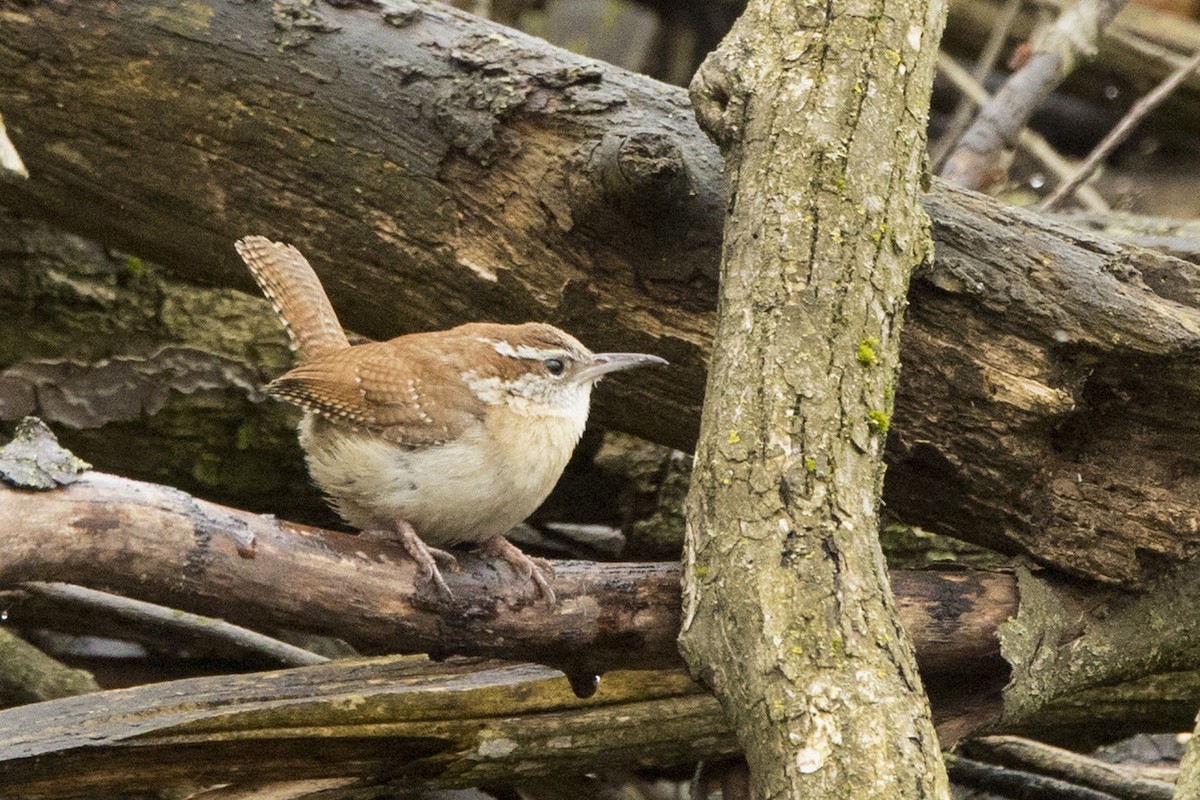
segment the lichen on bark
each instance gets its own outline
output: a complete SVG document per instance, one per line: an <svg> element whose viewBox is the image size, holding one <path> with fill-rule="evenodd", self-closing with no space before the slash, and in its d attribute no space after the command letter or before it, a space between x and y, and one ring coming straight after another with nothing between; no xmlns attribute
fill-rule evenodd
<svg viewBox="0 0 1200 800"><path fill-rule="evenodd" d="M934 55L946 7L942 2L836 0L826 5L768 2L754 2L693 81L692 94L701 123L722 147L730 184L716 340L688 511L682 650L693 672L715 690L745 749L757 797L946 797L949 789L908 638L897 623L877 536L883 445L891 419L901 320L910 271L930 253L928 221L919 203L925 180L924 132Z"/></svg>

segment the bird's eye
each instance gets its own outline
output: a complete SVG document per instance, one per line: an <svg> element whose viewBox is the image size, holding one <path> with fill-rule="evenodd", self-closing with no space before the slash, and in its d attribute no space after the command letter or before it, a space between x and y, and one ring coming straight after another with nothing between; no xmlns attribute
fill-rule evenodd
<svg viewBox="0 0 1200 800"><path fill-rule="evenodd" d="M555 358L549 358L543 362L546 369L551 375L556 376L562 375L565 369L564 363L561 359Z"/></svg>

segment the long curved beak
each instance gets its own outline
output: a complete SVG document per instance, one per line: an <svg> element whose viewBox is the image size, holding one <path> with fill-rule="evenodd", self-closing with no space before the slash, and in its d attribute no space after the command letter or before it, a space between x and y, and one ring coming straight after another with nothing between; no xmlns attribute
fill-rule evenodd
<svg viewBox="0 0 1200 800"><path fill-rule="evenodd" d="M662 358L653 355L634 353L602 353L593 355L591 364L583 368L578 375L580 381L597 381L605 374L635 367L651 365L667 365L669 362Z"/></svg>

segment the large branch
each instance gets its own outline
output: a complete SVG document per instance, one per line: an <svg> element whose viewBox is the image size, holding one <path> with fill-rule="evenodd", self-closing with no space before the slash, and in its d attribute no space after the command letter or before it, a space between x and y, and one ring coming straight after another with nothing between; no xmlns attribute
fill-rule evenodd
<svg viewBox="0 0 1200 800"><path fill-rule="evenodd" d="M679 568L674 564L607 564L571 561L557 562L557 606L549 608L502 563L465 556L462 571L445 575L456 600L444 603L417 575L412 560L388 545L346 534L299 526L201 501L172 489L89 471L73 484L50 492L28 492L0 485L0 517L6 521L4 546L0 551L0 585L39 580L77 583L160 604L215 615L258 630L287 628L340 637L364 653L429 652L540 661L582 678L613 669L677 667L681 664L675 643L679 613ZM894 578L904 622L918 643L921 668L932 673L996 674L997 628L1016 611L1015 583L1009 575L897 571ZM11 611L10 624L22 624L19 606Z"/></svg>
<svg viewBox="0 0 1200 800"><path fill-rule="evenodd" d="M225 782L246 793L216 793L218 797L299 796L337 788L341 800L377 798L422 786L464 786L485 782L508 783L542 775L574 774L612 766L667 766L730 753L737 747L716 701L680 672L623 672L609 677L596 697L578 699L556 671L531 665L499 665L493 662L432 664L420 658L358 660L270 673L186 679L27 706L0 713L0 785L6 798L111 797L121 792ZM1146 700L1121 696L1121 687L1100 690L1087 698L1087 709L1072 717L1079 730L1062 729L1073 743L1127 730L1131 714L1145 729L1176 730L1189 724L1200 684L1191 676L1187 690L1152 708L1157 718L1146 721ZM1054 706L1042 718L1055 718ZM1161 686L1150 697L1162 698Z"/></svg>
<svg viewBox="0 0 1200 800"><path fill-rule="evenodd" d="M548 608L517 583L506 565L465 557L463 573L447 574L457 601L446 605L415 581L411 560L379 543L215 506L175 490L87 472L77 482L54 491L34 493L0 486L0 518L6 520L4 547L0 549L0 586L32 580L69 581L199 613L219 614L229 621L268 632L280 626L341 637L363 652L438 652L540 661L566 670L584 690L592 673L627 668L678 667L679 571L674 564L604 564L559 561L559 606ZM1195 666L1200 638L1189 624L1165 642L1156 632L1167 614L1183 621L1200 619L1187 604L1200 580L1200 567L1193 563L1142 595L1084 590L1025 574L1019 614L1016 585L1011 575L965 571L894 571L891 578L901 621L916 645L917 658L944 744L998 720L1006 729L1038 730L1074 727L1095 734L1096 724L1152 726L1176 718L1179 706L1189 718L1200 694L1200 683L1169 677L1153 691L1110 702L1104 686ZM1010 673L999 656L998 629L1004 632L1004 656L1016 669L1002 710L999 693ZM20 604L10 607L9 624L28 623ZM1150 709L1146 697L1163 698L1162 686L1173 687L1167 701Z"/></svg>
<svg viewBox="0 0 1200 800"><path fill-rule="evenodd" d="M685 448L695 437L711 326L722 209L718 155L696 127L682 92L551 48L533 39L440 7L413 5L406 14L322 8L323 20L299 19L292 6L199 2L168 13L148 0L119 4L0 4L0 107L34 178L4 192L0 202L36 211L204 280L249 286L229 243L246 232L260 232L297 242L316 264L349 326L377 337L481 316L557 321L593 346L657 352L674 362L671 370L603 386L598 398L601 421ZM1138 585L1200 543L1194 498L1200 495L1200 429L1177 409L1200 406L1195 354L1200 353L1200 278L1190 265L937 187L928 199L939 261L913 281L888 458L887 503L908 519L1111 583Z"/></svg>
<svg viewBox="0 0 1200 800"><path fill-rule="evenodd" d="M146 790L229 784L246 789L293 781L327 781L306 786L308 790L340 788L339 798L408 797L414 786L472 786L544 775L577 774L615 765L668 766L735 751L715 702L680 672L627 672L612 676L601 695L576 699L558 673L539 666L465 663L431 664L423 659L402 657L348 662L275 672L217 676L156 684L26 706L0 714L0 793L7 798L76 798L148 796Z"/></svg>

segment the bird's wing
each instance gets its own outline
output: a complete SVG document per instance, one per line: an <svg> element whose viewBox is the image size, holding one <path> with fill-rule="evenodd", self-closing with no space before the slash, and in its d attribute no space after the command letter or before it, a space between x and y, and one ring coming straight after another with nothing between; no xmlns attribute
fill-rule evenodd
<svg viewBox="0 0 1200 800"><path fill-rule="evenodd" d="M430 350L422 336L410 336L384 342L359 345L299 366L272 382L266 389L269 393L334 422L378 432L386 439L407 446L427 446L452 441L483 418L484 404L464 383L459 368L435 349Z"/></svg>

